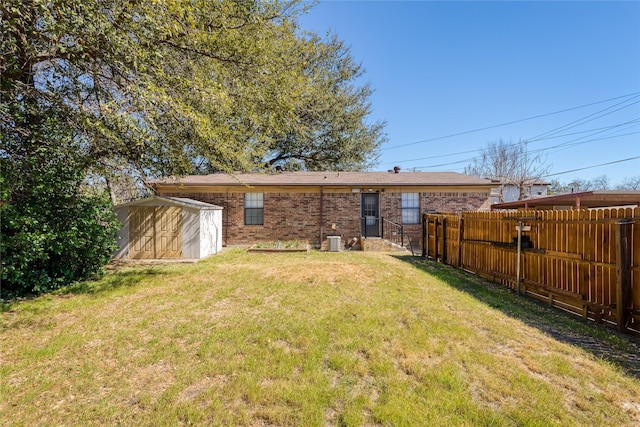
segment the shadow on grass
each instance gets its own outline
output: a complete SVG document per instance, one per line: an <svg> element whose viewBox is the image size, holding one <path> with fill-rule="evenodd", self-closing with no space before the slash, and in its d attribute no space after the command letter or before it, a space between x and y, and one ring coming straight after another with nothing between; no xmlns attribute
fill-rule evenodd
<svg viewBox="0 0 640 427"><path fill-rule="evenodd" d="M105 268L104 274L97 275L92 279L81 281L47 293L36 295L0 300L0 312L4 312L11 311L14 306L22 302L35 299L47 295L75 295L86 294L97 295L125 287L132 287L152 276L166 276L168 273L157 267L126 267L118 265L110 265Z"/></svg>
<svg viewBox="0 0 640 427"><path fill-rule="evenodd" d="M152 267L141 268L136 268L124 270L122 269L114 269L108 270L105 274L100 277L90 281L82 281L56 291L56 294L71 294L75 295L80 294L98 294L124 287L132 287L152 276L165 276L167 273L156 268Z"/></svg>
<svg viewBox="0 0 640 427"><path fill-rule="evenodd" d="M536 328L555 339L581 348L599 358L614 363L630 375L640 379L640 338L620 333L612 329L581 318L545 304L532 298L520 297L512 290L469 273L434 261L418 257L402 256L394 256L398 259L410 263L417 268L439 279L455 289L462 291L493 308Z"/></svg>

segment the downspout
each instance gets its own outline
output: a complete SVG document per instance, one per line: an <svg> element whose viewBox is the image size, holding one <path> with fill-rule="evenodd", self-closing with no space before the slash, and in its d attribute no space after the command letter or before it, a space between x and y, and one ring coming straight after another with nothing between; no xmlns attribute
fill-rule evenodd
<svg viewBox="0 0 640 427"><path fill-rule="evenodd" d="M224 242L223 245L226 247L228 244L228 237L229 231L228 233L229 225L229 190L227 189L225 193L225 199L224 214L225 218L224 223L224 231L223 238Z"/></svg>
<svg viewBox="0 0 640 427"><path fill-rule="evenodd" d="M320 248L322 248L323 236L323 225L324 221L323 202L323 186L320 186L320 205L319 226L319 231L320 239L319 244Z"/></svg>

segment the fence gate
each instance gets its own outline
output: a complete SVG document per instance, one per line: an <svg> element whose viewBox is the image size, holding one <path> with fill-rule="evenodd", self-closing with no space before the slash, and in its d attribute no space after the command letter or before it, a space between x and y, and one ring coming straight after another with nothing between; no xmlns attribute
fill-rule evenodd
<svg viewBox="0 0 640 427"><path fill-rule="evenodd" d="M446 220L443 215L425 214L423 218L423 242L426 242L423 246L423 256L425 256L440 261L442 261L446 255L444 249L446 248L443 237L446 229Z"/></svg>

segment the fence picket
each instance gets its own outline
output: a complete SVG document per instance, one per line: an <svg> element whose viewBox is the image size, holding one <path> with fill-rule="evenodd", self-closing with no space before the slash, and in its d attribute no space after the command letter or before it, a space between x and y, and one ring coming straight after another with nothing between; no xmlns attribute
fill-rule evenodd
<svg viewBox="0 0 640 427"><path fill-rule="evenodd" d="M448 264L465 269L514 289L516 282L517 247L516 242L518 220L523 220L523 236L529 239L531 247L523 247L521 263L522 288L526 294L585 317L612 325L620 318L627 319L627 331L640 335L640 207L635 208L543 211L525 210L514 212L465 212L461 214L423 214L424 255ZM618 279L616 268L616 222L623 219L632 220L629 233L630 245L630 295L627 308L616 306ZM626 314L618 310L629 310Z"/></svg>

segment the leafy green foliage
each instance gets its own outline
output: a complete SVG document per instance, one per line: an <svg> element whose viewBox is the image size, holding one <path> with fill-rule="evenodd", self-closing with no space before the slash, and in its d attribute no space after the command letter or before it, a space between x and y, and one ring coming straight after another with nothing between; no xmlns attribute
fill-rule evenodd
<svg viewBox="0 0 640 427"><path fill-rule="evenodd" d="M382 123L368 124L370 87L358 83L363 71L340 40L304 33L295 21L301 10L296 0L267 2L192 2L179 0L102 2L23 0L18 7L2 3L2 51L5 59L1 66L3 103L19 102L26 95L57 108L68 109L70 127L85 140L91 171L113 177L124 171L143 181L160 176L179 175L201 171L250 171L279 164L304 169L362 169L374 161L377 148L385 140ZM10 114L2 114L3 126L20 126Z"/></svg>
<svg viewBox="0 0 640 427"><path fill-rule="evenodd" d="M368 84L359 86L353 83L362 76L363 72L360 64L355 63L344 43L334 37L325 42L316 36L311 36L306 42L307 65L303 72L314 80L314 85L304 90L295 107L294 113L297 118L296 125L288 127L269 147L271 157L267 165L280 165L288 169L327 170L362 170L373 164L377 158L374 154L381 143L386 140L383 131L384 123L368 124L366 119L372 109L369 100L372 90Z"/></svg>
<svg viewBox="0 0 640 427"><path fill-rule="evenodd" d="M82 159L78 146L70 135L65 134L66 128L61 120L49 112L41 111L38 115L40 120L37 126L32 125L28 134L6 132L4 138L5 156L0 158L2 168L0 209L1 223L0 257L2 262L0 298L5 298L42 292L60 287L81 279L86 279L98 271L109 259L115 247L116 232L119 225L107 194L81 194L79 190L83 177Z"/></svg>

